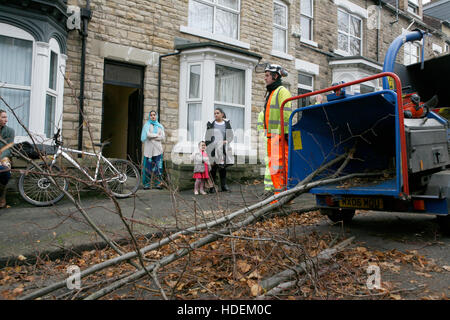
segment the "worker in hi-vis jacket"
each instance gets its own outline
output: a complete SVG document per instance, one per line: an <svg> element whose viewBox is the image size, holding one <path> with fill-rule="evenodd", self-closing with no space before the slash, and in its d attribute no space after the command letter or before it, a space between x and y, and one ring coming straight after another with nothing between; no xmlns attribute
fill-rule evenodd
<svg viewBox="0 0 450 320"><path fill-rule="evenodd" d="M283 114L284 120L284 136L281 135L280 108L284 100L291 97L290 92L282 85L281 78L288 74L280 65L268 64L265 69L265 74L264 79L267 89L266 96L266 100L264 108L264 119L263 123L267 139L267 153L269 160L269 168L275 195L285 189L287 182L288 137L289 127L289 118L292 112L291 103L287 102L284 106L284 110ZM281 139L285 139L284 150L281 147ZM285 155L285 163L282 163L283 158L283 151Z"/></svg>

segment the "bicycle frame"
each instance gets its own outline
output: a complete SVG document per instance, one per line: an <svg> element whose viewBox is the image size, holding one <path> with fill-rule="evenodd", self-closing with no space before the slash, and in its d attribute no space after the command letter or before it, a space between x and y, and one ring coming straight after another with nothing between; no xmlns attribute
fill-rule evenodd
<svg viewBox="0 0 450 320"><path fill-rule="evenodd" d="M112 164L108 159L103 156L101 152L97 154L78 150L75 149L65 148L59 145L56 153L54 156L50 166L53 166L56 162L59 156L63 157L76 168L82 172L91 182L103 182L105 179L97 179L99 173L100 165L101 160L105 161L115 172L119 176L112 178L108 179L108 181L120 179L121 174ZM73 153L91 156L97 158L97 162L94 177L93 177L72 158L67 152Z"/></svg>

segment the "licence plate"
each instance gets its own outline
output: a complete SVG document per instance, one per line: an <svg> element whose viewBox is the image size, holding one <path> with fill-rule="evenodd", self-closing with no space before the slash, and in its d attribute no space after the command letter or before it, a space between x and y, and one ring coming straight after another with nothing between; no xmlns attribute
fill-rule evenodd
<svg viewBox="0 0 450 320"><path fill-rule="evenodd" d="M372 209L383 209L383 199L377 198L356 197L352 197L350 198L344 198L339 201L339 203L340 207L351 208Z"/></svg>

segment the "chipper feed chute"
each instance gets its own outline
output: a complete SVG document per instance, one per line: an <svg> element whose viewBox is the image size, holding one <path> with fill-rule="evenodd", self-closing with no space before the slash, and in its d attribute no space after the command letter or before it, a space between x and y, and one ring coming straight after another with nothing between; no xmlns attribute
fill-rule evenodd
<svg viewBox="0 0 450 320"><path fill-rule="evenodd" d="M391 90L378 92L339 99L331 102L295 110L291 116L292 121L299 119L291 128L291 137L289 147L288 172L288 179L289 187L292 187L321 166L338 156L347 153L353 148L356 149L353 156L356 160L350 161L342 173L348 173L385 172L385 178L375 183L356 188L350 191L354 194L377 194L399 196L400 190L401 176L399 158L396 157L396 149L399 153L399 135L395 120L397 111L396 96ZM329 185L311 190L315 193L331 189L339 193L349 193L347 189L336 189L336 185ZM341 164L337 165L321 175L323 177L329 175Z"/></svg>

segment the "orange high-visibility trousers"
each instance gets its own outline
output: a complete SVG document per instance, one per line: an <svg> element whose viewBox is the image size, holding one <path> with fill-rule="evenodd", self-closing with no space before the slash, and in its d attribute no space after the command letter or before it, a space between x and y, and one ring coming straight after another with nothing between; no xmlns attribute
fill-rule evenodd
<svg viewBox="0 0 450 320"><path fill-rule="evenodd" d="M269 134L267 141L267 149L269 161L269 167L275 194L277 194L285 189L287 182L287 172L288 150L288 144L286 140L284 146L286 147L282 151L281 140L285 138L280 135L276 134ZM283 164L282 152L286 153L285 154L285 163ZM284 168L284 178L283 175L283 166Z"/></svg>

